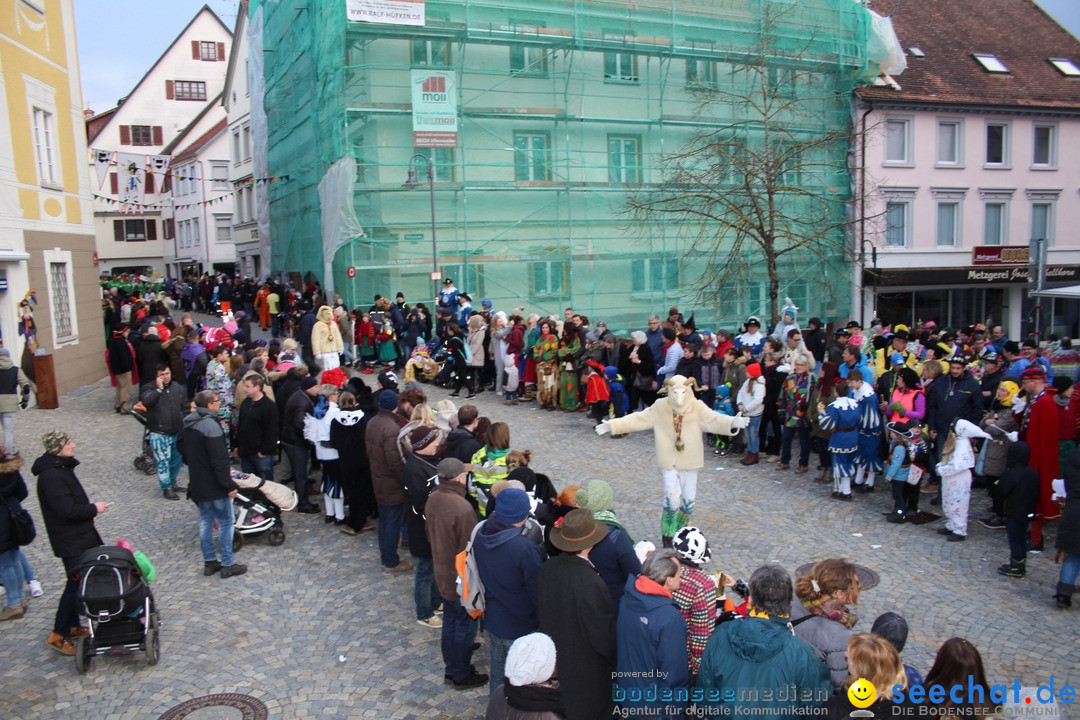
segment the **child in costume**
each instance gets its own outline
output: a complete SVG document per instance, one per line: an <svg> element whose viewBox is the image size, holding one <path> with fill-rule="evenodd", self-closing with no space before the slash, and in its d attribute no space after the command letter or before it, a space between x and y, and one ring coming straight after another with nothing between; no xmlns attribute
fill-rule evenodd
<svg viewBox="0 0 1080 720"><path fill-rule="evenodd" d="M957 419L946 440L942 452L942 461L935 467L941 479L942 501L942 509L946 517L945 527L938 530L939 534L946 536L949 542L965 541L967 533L968 507L970 502L972 470L975 464L975 456L971 443L974 438L989 439L989 435L970 422L962 419Z"/></svg>
<svg viewBox="0 0 1080 720"><path fill-rule="evenodd" d="M890 481L894 505L894 510L887 519L889 523L903 523L909 512L904 491L907 486L913 460L910 443L914 441L919 433L918 429L903 421L895 421L887 424L890 441L888 463L885 469L885 480Z"/></svg>
<svg viewBox="0 0 1080 720"><path fill-rule="evenodd" d="M858 402L848 396L850 391L847 381L839 381L834 387L835 400L827 406L823 402L818 403L818 424L821 431L832 431L828 444L832 468L834 488L831 498L846 501L851 501L851 481L855 471L855 457L858 450L858 435L857 430L860 413Z"/></svg>
<svg viewBox="0 0 1080 720"><path fill-rule="evenodd" d="M597 426L609 413L610 405L610 391L604 373L604 366L597 361L589 359L586 364L586 396L585 401L591 408L590 416L594 421Z"/></svg>
<svg viewBox="0 0 1080 720"><path fill-rule="evenodd" d="M613 366L605 366L604 373L607 381L610 394L611 411L615 418L620 418L626 415L629 411L629 398L626 391L624 379L618 372L617 368Z"/></svg>

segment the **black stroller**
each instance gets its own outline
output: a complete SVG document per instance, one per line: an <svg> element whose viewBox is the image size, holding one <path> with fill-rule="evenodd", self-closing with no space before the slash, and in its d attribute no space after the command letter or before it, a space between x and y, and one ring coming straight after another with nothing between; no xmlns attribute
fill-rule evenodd
<svg viewBox="0 0 1080 720"><path fill-rule="evenodd" d="M110 654L126 654L136 651L145 651L148 666L157 664L160 650L160 618L153 595L142 574L134 555L126 549L116 546L102 546L84 552L73 574L78 585L77 602L79 613L89 619L89 635L75 638L75 661L77 671L82 674L88 671L95 656Z"/></svg>
<svg viewBox="0 0 1080 720"><path fill-rule="evenodd" d="M152 475L156 473L156 468L150 444L150 432L148 426L148 417L143 413L133 409L128 411L128 414L135 418L143 428L141 454L134 459L133 463L135 468L147 475Z"/></svg>

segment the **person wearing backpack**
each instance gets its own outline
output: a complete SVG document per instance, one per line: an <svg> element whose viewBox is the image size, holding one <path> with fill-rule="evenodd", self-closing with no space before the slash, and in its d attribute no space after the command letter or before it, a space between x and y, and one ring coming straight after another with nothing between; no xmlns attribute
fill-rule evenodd
<svg viewBox="0 0 1080 720"><path fill-rule="evenodd" d="M542 566L541 546L527 537L522 530L529 517L531 506L528 494L519 488L505 488L499 495L499 501L492 517L482 523L475 540L474 551L480 578L485 590L485 622L490 649L490 690L493 694L504 681L504 670L508 650L515 640L536 631L539 625L536 608L537 584Z"/></svg>
<svg viewBox="0 0 1080 720"><path fill-rule="evenodd" d="M445 458L437 465L439 485L428 499L425 508L425 526L431 549L436 581L444 606L441 645L445 668L444 679L450 681L457 690L478 687L488 682L488 675L477 672L471 661L477 625L462 605L457 588L456 557L467 547L477 520L475 512L466 498L466 474L464 464L455 458Z"/></svg>

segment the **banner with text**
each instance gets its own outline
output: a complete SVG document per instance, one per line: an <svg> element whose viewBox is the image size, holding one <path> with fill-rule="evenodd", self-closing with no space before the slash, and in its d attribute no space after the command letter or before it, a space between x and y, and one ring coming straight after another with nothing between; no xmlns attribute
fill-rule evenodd
<svg viewBox="0 0 1080 720"><path fill-rule="evenodd" d="M449 71L414 69L412 73L412 103L414 147L458 147L457 76L455 71Z"/></svg>
<svg viewBox="0 0 1080 720"><path fill-rule="evenodd" d="M425 26L425 5L424 0L346 0L347 16L348 21L418 26Z"/></svg>

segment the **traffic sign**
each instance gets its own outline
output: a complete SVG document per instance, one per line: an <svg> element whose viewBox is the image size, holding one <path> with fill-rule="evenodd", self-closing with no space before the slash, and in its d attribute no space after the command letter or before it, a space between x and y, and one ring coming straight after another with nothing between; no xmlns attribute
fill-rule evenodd
<svg viewBox="0 0 1080 720"><path fill-rule="evenodd" d="M356 270L355 266L349 266L347 269L346 273L349 278L355 278L356 274Z"/></svg>

